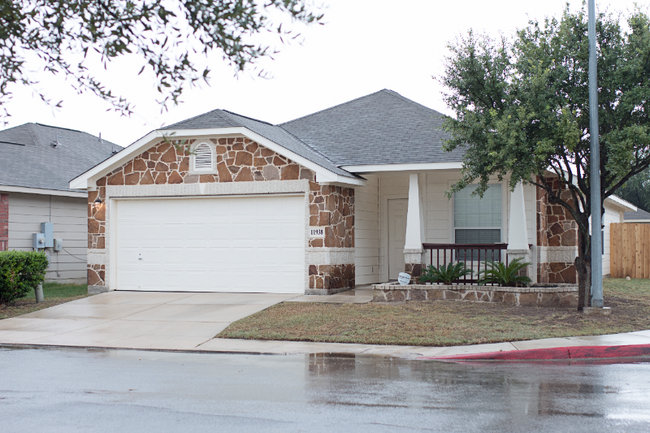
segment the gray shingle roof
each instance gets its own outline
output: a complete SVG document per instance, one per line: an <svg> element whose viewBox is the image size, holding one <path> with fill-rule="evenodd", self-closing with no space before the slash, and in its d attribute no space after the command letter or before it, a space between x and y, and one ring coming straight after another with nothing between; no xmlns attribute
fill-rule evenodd
<svg viewBox="0 0 650 433"><path fill-rule="evenodd" d="M442 142L451 136L442 129L443 115L406 98L393 91L385 89L380 91L328 109L279 125L316 150L324 154L338 166L355 165L448 162L457 162L462 160L463 151L458 149L453 152L442 152Z"/></svg>
<svg viewBox="0 0 650 433"><path fill-rule="evenodd" d="M244 127L289 150L339 175L349 177L355 177L348 172L339 168L334 164L325 156L312 148L282 128L269 123L253 119L224 110L218 109L177 123L163 128L163 130L202 129L217 128L240 127Z"/></svg>
<svg viewBox="0 0 650 433"><path fill-rule="evenodd" d="M646 210L639 209L635 212L631 211L624 212L624 221L641 220L650 220L650 213L645 211Z"/></svg>
<svg viewBox="0 0 650 433"><path fill-rule="evenodd" d="M102 161L113 155L113 150L120 151L121 147L84 132L33 123L29 123L0 131L0 185L70 191L69 181ZM57 143L56 147L51 144Z"/></svg>
<svg viewBox="0 0 650 433"><path fill-rule="evenodd" d="M463 151L459 148L453 152L442 152L443 142L451 136L442 130L443 115L406 98L393 91L384 89L380 91L331 108L278 125L274 125L219 109L174 124L161 129L168 130L225 128L232 127L244 127L339 175L353 176L338 167L352 165L372 165L443 162L462 162Z"/></svg>

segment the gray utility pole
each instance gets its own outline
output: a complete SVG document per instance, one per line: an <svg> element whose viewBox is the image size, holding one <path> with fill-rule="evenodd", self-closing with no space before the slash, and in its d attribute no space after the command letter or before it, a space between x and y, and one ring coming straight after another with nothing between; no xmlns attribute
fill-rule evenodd
<svg viewBox="0 0 650 433"><path fill-rule="evenodd" d="M590 117L590 156L591 216L591 225L592 229L591 244L591 307L600 308L604 306L602 286L602 230L601 211L602 207L601 199L600 164L598 107L597 68L595 14L595 0L589 0L589 21L588 26L589 48L589 95Z"/></svg>

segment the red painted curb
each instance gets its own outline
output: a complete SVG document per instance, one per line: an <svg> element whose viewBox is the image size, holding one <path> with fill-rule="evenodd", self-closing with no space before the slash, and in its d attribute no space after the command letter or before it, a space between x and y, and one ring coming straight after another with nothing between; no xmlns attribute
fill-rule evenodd
<svg viewBox="0 0 650 433"><path fill-rule="evenodd" d="M650 344L642 344L638 345L604 346L584 346L562 347L543 349L516 350L506 351L430 357L421 357L417 359L442 360L555 360L578 359L620 358L646 356L650 356Z"/></svg>

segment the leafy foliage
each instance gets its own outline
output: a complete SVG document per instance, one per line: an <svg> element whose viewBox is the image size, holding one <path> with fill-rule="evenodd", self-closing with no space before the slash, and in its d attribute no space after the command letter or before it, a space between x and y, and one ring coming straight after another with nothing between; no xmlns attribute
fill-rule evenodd
<svg viewBox="0 0 650 433"><path fill-rule="evenodd" d="M121 112L131 113L130 103L104 86L84 65L89 52L98 53L104 65L118 57L131 54L139 57L143 65L140 73L147 67L155 73L157 90L163 95L162 106L170 101L177 103L185 85L208 79L210 69L196 70L196 55L205 55L216 50L221 52L224 60L239 72L262 57L275 53L268 45L255 42L255 36L266 31L275 32L281 41L299 36L271 20L271 16L289 17L294 21L308 23L321 21L322 15L311 11L306 0L194 0L181 1L149 0L140 1L124 0L70 0L64 1L42 0L13 0L0 3L0 105L10 99L8 84L15 83L28 86L36 85L30 73L28 57L36 55L45 63L47 72L62 73L71 78L77 91L90 91L110 102ZM41 98L47 101L47 96L40 94Z"/></svg>
<svg viewBox="0 0 650 433"><path fill-rule="evenodd" d="M428 266L419 278L420 283L432 282L446 284L451 284L466 275L472 275L472 270L465 267L465 263L461 262L456 263L450 263L446 265L444 264L437 268L432 265Z"/></svg>
<svg viewBox="0 0 650 433"><path fill-rule="evenodd" d="M493 39L470 32L449 46L451 53L447 59L446 71L441 80L448 90L444 100L457 116L446 120L445 127L454 137L446 143L446 149L465 148L462 179L452 187L452 193L478 180L477 194L482 195L493 175L502 180L507 178L513 190L518 182L531 183L544 190L550 203L562 205L578 224L579 254L576 266L578 271L581 301L580 309L588 302L590 237L589 218L592 213L604 211L592 209L590 197L591 190L589 108L589 70L588 15L584 7L574 14L566 8L561 18L547 18L544 22L532 21L512 38ZM599 13L596 22L600 156L601 201L615 193L632 177L650 166L650 33L650 19L638 10L627 17L627 27L620 24L618 16ZM561 184L559 189L552 187L557 178Z"/></svg>
<svg viewBox="0 0 650 433"><path fill-rule="evenodd" d="M43 282L48 264L47 256L42 252L8 251L0 252L0 304L8 303L25 296L31 290L35 288L38 284Z"/></svg>
<svg viewBox="0 0 650 433"><path fill-rule="evenodd" d="M486 265L488 269L479 271L479 277L482 273L484 276L479 278L478 284L483 285L490 283L508 287L525 286L531 284L531 279L527 276L518 275L519 271L527 266L531 265L531 263L525 262L522 263L523 258L518 258L511 261L507 267L503 262L497 262L490 260L486 260Z"/></svg>
<svg viewBox="0 0 650 433"><path fill-rule="evenodd" d="M628 181L617 193L617 195L647 212L650 207L650 169L647 169L642 172L632 177Z"/></svg>

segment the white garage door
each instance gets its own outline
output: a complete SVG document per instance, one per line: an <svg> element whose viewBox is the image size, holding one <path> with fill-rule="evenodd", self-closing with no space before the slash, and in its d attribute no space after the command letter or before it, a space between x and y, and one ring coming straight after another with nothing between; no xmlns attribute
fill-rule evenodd
<svg viewBox="0 0 650 433"><path fill-rule="evenodd" d="M304 268L305 229L304 196L257 196L252 197L178 199L124 200L116 201L116 262L117 290L175 291L205 291L303 293L305 285Z"/></svg>

